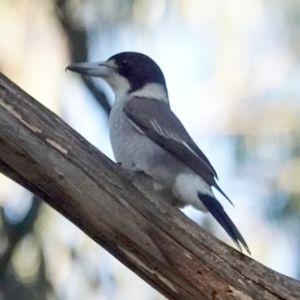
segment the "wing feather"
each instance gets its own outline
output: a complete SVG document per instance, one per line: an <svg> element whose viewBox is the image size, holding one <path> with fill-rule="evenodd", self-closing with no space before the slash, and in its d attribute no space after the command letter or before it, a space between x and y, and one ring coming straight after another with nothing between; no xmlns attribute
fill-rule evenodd
<svg viewBox="0 0 300 300"><path fill-rule="evenodd" d="M149 98L143 99L140 97L136 97L128 101L124 106L124 112L136 129L140 132L142 132L156 143L165 149L170 152L205 180L209 185L218 187L215 181L215 176L217 179L217 175L214 169L206 157L194 142L184 127L174 113L170 109L168 104L158 100Z"/></svg>

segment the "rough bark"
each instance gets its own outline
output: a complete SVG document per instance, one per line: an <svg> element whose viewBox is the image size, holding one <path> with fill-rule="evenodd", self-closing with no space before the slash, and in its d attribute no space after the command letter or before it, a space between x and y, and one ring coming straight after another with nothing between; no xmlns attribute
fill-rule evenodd
<svg viewBox="0 0 300 300"><path fill-rule="evenodd" d="M211 299L299 299L300 291L299 282L275 272L219 241L204 231L180 212L161 199L147 187L148 179L136 175L130 177L53 113L29 96L0 73L0 170L5 174L41 198L75 224L88 235L141 277L170 299L190 300Z"/></svg>

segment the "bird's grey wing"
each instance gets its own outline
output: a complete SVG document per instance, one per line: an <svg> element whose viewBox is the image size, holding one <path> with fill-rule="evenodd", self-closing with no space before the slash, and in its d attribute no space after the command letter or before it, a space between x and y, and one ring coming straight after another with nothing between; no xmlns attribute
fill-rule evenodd
<svg viewBox="0 0 300 300"><path fill-rule="evenodd" d="M209 184L215 187L231 202L219 187L215 181L216 173L206 157L193 141L179 120L170 109L168 104L158 100L153 99L136 97L128 101L124 107L124 112L133 126L140 132L144 134L167 151L171 153L201 177ZM219 202L213 197L207 194L203 194L198 191L198 198L219 223L225 230L233 240L242 252L241 243L250 255L250 251L244 239L234 224L228 216Z"/></svg>
<svg viewBox="0 0 300 300"><path fill-rule="evenodd" d="M156 143L166 150L171 153L207 182L210 186L214 186L216 188L231 202L215 181L215 176L217 179L217 174L207 158L194 142L180 121L172 111L167 103L155 99L149 98L135 97L124 104L124 112L132 124L138 131L143 133Z"/></svg>

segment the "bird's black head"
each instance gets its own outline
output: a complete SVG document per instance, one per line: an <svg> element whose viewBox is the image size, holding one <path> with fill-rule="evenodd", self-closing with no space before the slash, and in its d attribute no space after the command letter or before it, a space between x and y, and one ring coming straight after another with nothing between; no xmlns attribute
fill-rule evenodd
<svg viewBox="0 0 300 300"><path fill-rule="evenodd" d="M166 85L165 81L164 76L160 68L152 59L145 55L140 53L132 52L123 52L113 56L108 59L108 62L113 61L118 73L126 78L129 82L131 86L130 93L140 89L149 83L154 83L161 84L166 90Z"/></svg>

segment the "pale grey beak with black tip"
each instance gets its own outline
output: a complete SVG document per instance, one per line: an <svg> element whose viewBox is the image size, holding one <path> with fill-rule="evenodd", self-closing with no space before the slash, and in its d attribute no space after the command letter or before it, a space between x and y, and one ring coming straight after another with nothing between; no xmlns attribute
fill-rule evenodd
<svg viewBox="0 0 300 300"><path fill-rule="evenodd" d="M78 63L72 64L66 67L66 71L67 70L78 73L84 75L94 77L106 78L107 77L111 74L111 71L113 71L114 67L110 65L106 62L96 62L92 63L86 62L82 62L84 63Z"/></svg>

